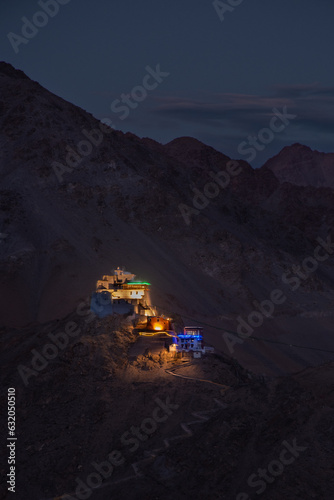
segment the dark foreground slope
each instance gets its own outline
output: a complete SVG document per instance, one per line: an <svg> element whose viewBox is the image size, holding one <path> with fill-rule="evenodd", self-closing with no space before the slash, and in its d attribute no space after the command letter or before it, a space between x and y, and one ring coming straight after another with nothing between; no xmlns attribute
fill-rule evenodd
<svg viewBox="0 0 334 500"><path fill-rule="evenodd" d="M3 348L0 358L2 368L1 387L16 387L16 456L16 500L43 500L91 498L95 500L176 499L243 500L249 497L276 500L315 499L332 500L334 492L333 452L334 442L334 378L333 363L305 370L292 376L275 379L256 376L226 357L213 356L177 369L175 373L201 380L193 380L176 377L165 371L171 366L163 354L154 358L142 357L130 364L127 359L128 350L136 338L131 325L115 319L96 320L87 315L78 319L77 315L72 315L62 321L29 330L2 330ZM34 355L43 353L49 332L54 335L64 331L71 320L80 331L45 366L28 375L25 383L18 371L18 366L37 368L31 363ZM1 453L1 498L6 498L6 450L3 446ZM2 398L5 408L5 393Z"/></svg>

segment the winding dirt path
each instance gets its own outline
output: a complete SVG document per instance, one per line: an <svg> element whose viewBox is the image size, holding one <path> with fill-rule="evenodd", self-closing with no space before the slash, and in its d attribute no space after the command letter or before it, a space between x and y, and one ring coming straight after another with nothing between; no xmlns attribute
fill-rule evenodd
<svg viewBox="0 0 334 500"><path fill-rule="evenodd" d="M192 365L193 363L190 362L183 365L176 366L169 369L165 369L165 372L176 377L182 378L185 379L192 380L209 383L222 387L226 390L230 389L230 386L226 386L226 385L214 382L210 380L193 377L187 376L188 375L183 375L176 373L174 373L176 369L187 367Z"/></svg>

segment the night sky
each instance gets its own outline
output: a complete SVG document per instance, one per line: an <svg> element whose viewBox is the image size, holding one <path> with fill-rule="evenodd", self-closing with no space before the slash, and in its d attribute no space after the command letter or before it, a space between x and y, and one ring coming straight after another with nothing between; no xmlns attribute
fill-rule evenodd
<svg viewBox="0 0 334 500"><path fill-rule="evenodd" d="M299 142L321 151L333 152L334 112L333 22L334 18L334 2L329 0L228 0L217 3L218 14L211 0L131 0L60 0L52 18L47 14L33 18L40 24L47 23L34 34L24 38L27 43L9 40L8 33L22 36L23 16L31 21L36 13L43 10L36 0L2 0L0 10L1 50L0 59L10 63L54 93L90 112L99 119L110 118L115 128L165 143L179 136L192 136L235 158L249 159L245 153L240 153L241 143L244 152L250 136L257 136L264 127L268 130L261 135L265 140L251 164L258 167L286 145ZM268 132L275 108L282 112L284 108L293 118L281 129L276 121L276 132ZM139 88L148 72L147 67L154 71L158 64L163 75L155 86L153 77L146 77L149 89L143 91ZM121 112L116 100L132 92L139 98Z"/></svg>

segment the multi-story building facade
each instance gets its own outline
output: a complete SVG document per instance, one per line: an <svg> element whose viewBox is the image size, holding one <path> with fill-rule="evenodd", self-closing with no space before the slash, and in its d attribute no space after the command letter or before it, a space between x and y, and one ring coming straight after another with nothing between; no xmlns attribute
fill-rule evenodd
<svg viewBox="0 0 334 500"><path fill-rule="evenodd" d="M134 281L135 275L118 267L112 275L104 275L102 279L97 281L96 288L96 294L102 294L105 302L108 293L110 296L110 302L112 307L117 313L117 304L122 304L126 303L132 305L134 313L149 316L155 316L155 311L151 304L150 293L150 283L141 281ZM100 300L98 296L96 300Z"/></svg>

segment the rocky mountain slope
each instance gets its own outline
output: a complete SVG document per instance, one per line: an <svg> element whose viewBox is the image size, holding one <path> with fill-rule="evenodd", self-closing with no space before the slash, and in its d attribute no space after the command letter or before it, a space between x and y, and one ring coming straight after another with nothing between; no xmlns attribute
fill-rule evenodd
<svg viewBox="0 0 334 500"><path fill-rule="evenodd" d="M334 435L334 388L333 363L276 379L254 375L227 357L214 355L177 368L176 373L196 380L175 377L168 373L171 363L162 357L144 359L128 363L128 350L137 337L130 325L117 318L93 319L86 311L85 316L71 315L59 321L24 329L9 329L2 331L1 370L1 388L16 387L17 430L16 499L20 500L129 499L176 499L243 500L260 497L265 500L332 499L334 490L333 457ZM57 337L63 346L53 358L44 363L35 353L53 355L46 347L50 334ZM6 482L7 464L5 446L0 457L1 469L0 498L9 498ZM79 333L65 342L61 335L70 321L76 324ZM5 427L5 411L0 418Z"/></svg>
<svg viewBox="0 0 334 500"><path fill-rule="evenodd" d="M334 153L322 153L300 144L296 144L283 148L280 153L267 161L263 168L269 168L281 182L287 182L301 186L329 187L334 189Z"/></svg>
<svg viewBox="0 0 334 500"><path fill-rule="evenodd" d="M253 170L246 162L230 163L228 157L192 138L181 138L164 145L105 127L90 114L54 95L6 63L0 63L1 112L0 269L0 316L2 325L19 326L55 320L68 314L94 290L96 280L119 264L152 283L152 300L162 311L182 314L188 322L204 323L211 343L218 349L228 350L222 334L225 328L236 331L238 315L245 318L278 288L287 296L284 304L277 306L272 317L255 331L261 336L282 340L288 332L295 340L313 346L317 337L318 344L328 350L328 336L332 328L334 260L330 254L293 289L283 278L287 272L291 283L294 266L300 266L306 257L313 256L319 236L325 240L332 231L334 220L334 190L280 183L270 168ZM261 372L280 364L279 370L299 367L326 359L326 354L299 351L292 363L290 351L282 347L281 357L267 363L268 346L246 342L239 349L238 356L255 368L259 363L259 350L264 361L257 367Z"/></svg>

